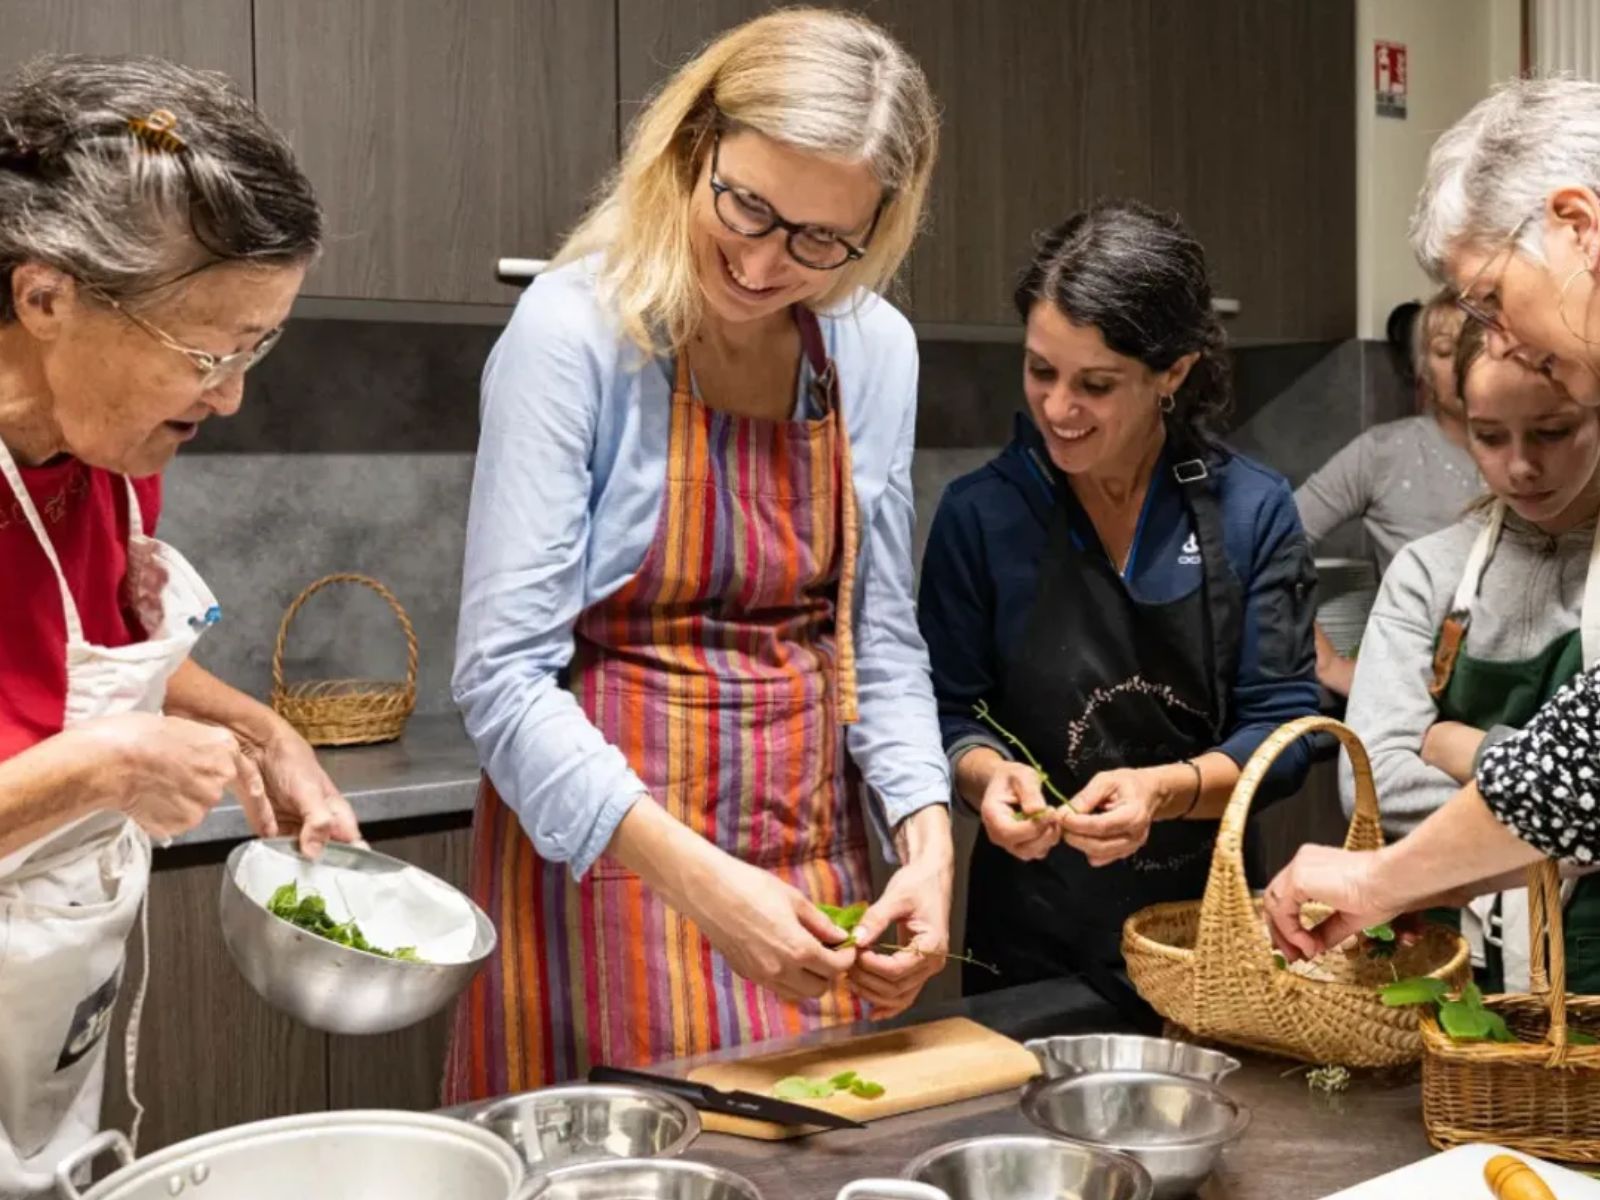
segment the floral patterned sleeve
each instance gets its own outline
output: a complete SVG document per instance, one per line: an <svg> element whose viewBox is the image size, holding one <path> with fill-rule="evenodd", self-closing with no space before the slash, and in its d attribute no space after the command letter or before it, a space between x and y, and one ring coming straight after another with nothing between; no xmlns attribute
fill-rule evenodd
<svg viewBox="0 0 1600 1200"><path fill-rule="evenodd" d="M1600 667L1577 676L1548 701L1520 733L1490 748L1483 756L1477 778L1478 787L1496 817L1523 840L1551 857L1587 864L1600 861L1600 733L1595 716L1600 709Z"/></svg>

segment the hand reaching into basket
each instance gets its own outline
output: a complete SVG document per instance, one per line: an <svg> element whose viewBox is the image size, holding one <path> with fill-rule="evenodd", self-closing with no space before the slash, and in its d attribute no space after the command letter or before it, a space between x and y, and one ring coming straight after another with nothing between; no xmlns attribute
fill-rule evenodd
<svg viewBox="0 0 1600 1200"><path fill-rule="evenodd" d="M1288 866L1269 885L1265 893L1265 909L1274 946L1291 962L1316 957L1363 930L1391 921L1408 907L1403 900L1386 895L1377 852L1349 851L1311 844L1303 845ZM1331 907L1334 913L1311 930L1304 927L1301 916L1302 907L1310 903Z"/></svg>

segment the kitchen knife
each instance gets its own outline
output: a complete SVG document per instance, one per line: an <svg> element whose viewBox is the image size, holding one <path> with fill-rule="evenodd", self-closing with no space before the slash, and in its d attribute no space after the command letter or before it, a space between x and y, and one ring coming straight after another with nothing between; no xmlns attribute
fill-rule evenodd
<svg viewBox="0 0 1600 1200"><path fill-rule="evenodd" d="M685 1100L701 1110L769 1122L784 1126L819 1126L832 1129L858 1129L866 1127L860 1122L820 1109L740 1090L724 1091L691 1080L661 1076L633 1070L596 1065L589 1071L589 1082L631 1085L665 1092Z"/></svg>

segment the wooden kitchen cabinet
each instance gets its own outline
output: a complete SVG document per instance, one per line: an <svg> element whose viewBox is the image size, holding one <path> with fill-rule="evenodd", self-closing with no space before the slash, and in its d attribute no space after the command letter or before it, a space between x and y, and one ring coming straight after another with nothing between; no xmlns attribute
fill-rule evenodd
<svg viewBox="0 0 1600 1200"><path fill-rule="evenodd" d="M247 95L253 91L250 0L0 0L0 79L32 56L45 52L104 54L150 54L228 74Z"/></svg>
<svg viewBox="0 0 1600 1200"><path fill-rule="evenodd" d="M1152 200L1179 212L1207 247L1217 293L1240 300L1242 312L1228 324L1231 336L1281 341L1341 340L1354 334L1356 293L1354 12L1350 0L1154 0L1150 44Z"/></svg>
<svg viewBox="0 0 1600 1200"><path fill-rule="evenodd" d="M253 0L258 102L294 143L326 206L327 254L308 281L306 295L406 301L514 302L517 292L494 280L495 259L505 255L548 257L615 159L617 32L611 4L584 0Z"/></svg>

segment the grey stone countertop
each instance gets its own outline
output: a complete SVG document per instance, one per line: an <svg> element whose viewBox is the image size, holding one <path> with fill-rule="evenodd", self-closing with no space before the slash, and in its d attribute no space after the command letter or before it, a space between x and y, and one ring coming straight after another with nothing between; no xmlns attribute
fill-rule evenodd
<svg viewBox="0 0 1600 1200"><path fill-rule="evenodd" d="M456 715L413 716L400 740L379 745L320 749L317 756L337 786L351 802L363 827L386 821L472 811L480 775L476 753ZM191 845L236 840L252 836L240 806L230 797L194 829L173 839L172 845Z"/></svg>
<svg viewBox="0 0 1600 1200"><path fill-rule="evenodd" d="M1252 1123L1242 1138L1225 1151L1220 1168L1196 1195L1198 1200L1315 1200L1417 1161L1432 1153L1424 1132L1416 1068L1384 1073L1357 1072L1347 1092L1331 1097L1313 1093L1296 1064L1236 1051L1244 1066L1224 1081L1223 1088L1252 1111ZM864 1130L830 1132L785 1142L765 1142L704 1133L684 1156L733 1171L756 1184L765 1200L830 1200L842 1185L854 1179L896 1176L914 1157L939 1145L972 1136L1036 1132L1022 1115L1015 1090L955 1104L873 1121ZM920 1007L916 1021L963 1015L1019 1040L1062 1034L1116 1030L1117 1016L1081 983L1054 980ZM760 1045L763 1053L905 1023L905 1018L882 1026L858 1025ZM752 1052L746 1048L656 1065L652 1070L675 1077L702 1063L736 1058Z"/></svg>

